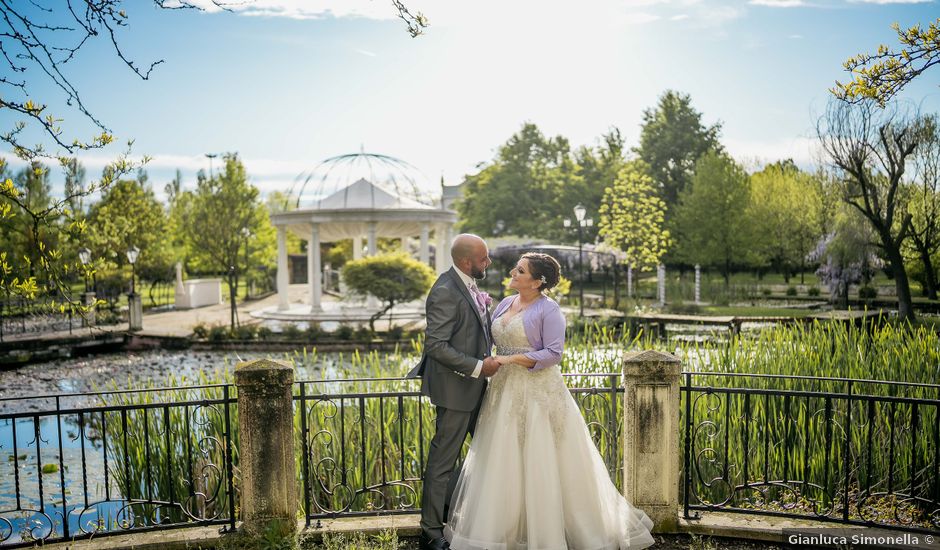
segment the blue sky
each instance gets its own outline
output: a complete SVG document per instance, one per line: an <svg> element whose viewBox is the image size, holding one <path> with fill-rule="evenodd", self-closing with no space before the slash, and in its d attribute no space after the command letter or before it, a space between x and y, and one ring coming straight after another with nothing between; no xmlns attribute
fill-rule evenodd
<svg viewBox="0 0 940 550"><path fill-rule="evenodd" d="M630 147L636 144L642 115L667 88L689 93L706 123L723 122L722 141L748 167L790 156L806 167L814 162L812 131L835 80L846 78L840 64L849 56L897 41L889 24L927 24L939 14L937 2L814 0L624 0L569 2L526 0L405 1L410 10L423 12L432 23L423 36L411 38L388 0L259 0L233 5L235 12L158 10L149 2L128 2L129 25L119 37L127 55L140 64L165 59L143 82L116 58L108 42L91 42L66 69L88 106L121 140L135 139L133 152L153 157L147 169L157 192L179 167L190 187L199 168L209 169L205 153L239 152L254 183L264 191L287 189L298 174L330 156L364 150L396 156L415 165L431 179L457 184L525 122L535 122L546 134L567 136L573 145L592 144L611 126L620 127ZM49 104L71 135L89 136L93 129L77 112L68 110L50 84L33 77L30 96ZM928 111L940 111L940 69L932 69L903 94ZM92 175L119 150L115 147L80 156ZM0 110L0 128L9 128L14 118Z"/></svg>

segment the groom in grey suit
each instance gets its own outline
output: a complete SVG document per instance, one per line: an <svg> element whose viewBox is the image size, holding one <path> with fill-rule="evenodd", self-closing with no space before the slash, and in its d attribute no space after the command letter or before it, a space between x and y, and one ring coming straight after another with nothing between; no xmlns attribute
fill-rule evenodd
<svg viewBox="0 0 940 550"><path fill-rule="evenodd" d="M485 278L485 270L491 264L486 243L477 235L461 234L454 239L451 249L454 267L440 275L431 289L426 302L427 327L424 353L418 365L409 373L409 377L422 377L421 390L436 407L436 431L430 443L423 485L420 545L422 549L445 550L450 547L443 535L444 511L451 498L459 472L454 468L467 434L472 434L488 377L496 373L500 365L491 355L490 320L486 297L476 286L476 280Z"/></svg>

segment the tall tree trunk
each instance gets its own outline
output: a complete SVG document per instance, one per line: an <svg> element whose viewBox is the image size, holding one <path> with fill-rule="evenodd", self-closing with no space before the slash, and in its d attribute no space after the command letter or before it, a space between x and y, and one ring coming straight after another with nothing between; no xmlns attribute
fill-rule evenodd
<svg viewBox="0 0 940 550"><path fill-rule="evenodd" d="M891 265L894 274L898 304L898 315L900 319L905 320L913 319L913 313L912 298L908 278L899 247L894 242L885 242L885 252Z"/></svg>
<svg viewBox="0 0 940 550"><path fill-rule="evenodd" d="M928 251L924 248L917 246L925 272L925 278L927 297L932 300L936 300L938 295L937 290L938 283L931 257Z"/></svg>
<svg viewBox="0 0 940 550"><path fill-rule="evenodd" d="M233 332L236 327L236 307L237 279L232 270L229 273L228 279L230 291L230 327Z"/></svg>

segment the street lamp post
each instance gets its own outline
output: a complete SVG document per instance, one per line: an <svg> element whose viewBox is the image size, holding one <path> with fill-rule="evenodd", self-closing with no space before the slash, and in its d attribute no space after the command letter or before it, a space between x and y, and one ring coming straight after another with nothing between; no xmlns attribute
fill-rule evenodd
<svg viewBox="0 0 940 550"><path fill-rule="evenodd" d="M140 250L137 246L132 246L126 252L127 258L132 267L132 272L131 291L128 295L128 313L129 331L135 331L142 330L142 302L141 298L136 292L136 262L139 256Z"/></svg>
<svg viewBox="0 0 940 550"><path fill-rule="evenodd" d="M215 153L206 153L205 156L209 159L210 163L210 170L209 179L211 180L213 177L213 159L219 156Z"/></svg>
<svg viewBox="0 0 940 550"><path fill-rule="evenodd" d="M140 249L136 246L132 246L127 250L126 255L128 260L132 267L131 295L135 295L136 263L139 255Z"/></svg>
<svg viewBox="0 0 940 550"><path fill-rule="evenodd" d="M593 227L593 219L589 218L585 218L586 214L586 209L583 205L579 204L573 208L575 216L575 220L574 224L577 231L578 239L579 263L579 290L580 316L584 318L584 283L583 260L583 228L589 227ZM572 224L572 219L565 218L563 221L565 228L570 228Z"/></svg>
<svg viewBox="0 0 940 550"><path fill-rule="evenodd" d="M82 247L78 252L80 261L83 267L84 279L85 293L89 292L88 276L87 271L87 267L91 260L91 251L86 247Z"/></svg>

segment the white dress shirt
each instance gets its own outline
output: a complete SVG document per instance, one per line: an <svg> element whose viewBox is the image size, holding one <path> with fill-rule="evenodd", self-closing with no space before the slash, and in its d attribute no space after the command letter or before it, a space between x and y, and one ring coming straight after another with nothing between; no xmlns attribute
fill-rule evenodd
<svg viewBox="0 0 940 550"><path fill-rule="evenodd" d="M475 285L475 279L468 275L458 268L455 267L455 271L467 287L468 291L471 292L471 297L473 294L470 289L471 285ZM470 376L474 378L478 378L482 372L483 362L482 360L478 360L477 365L474 371Z"/></svg>

